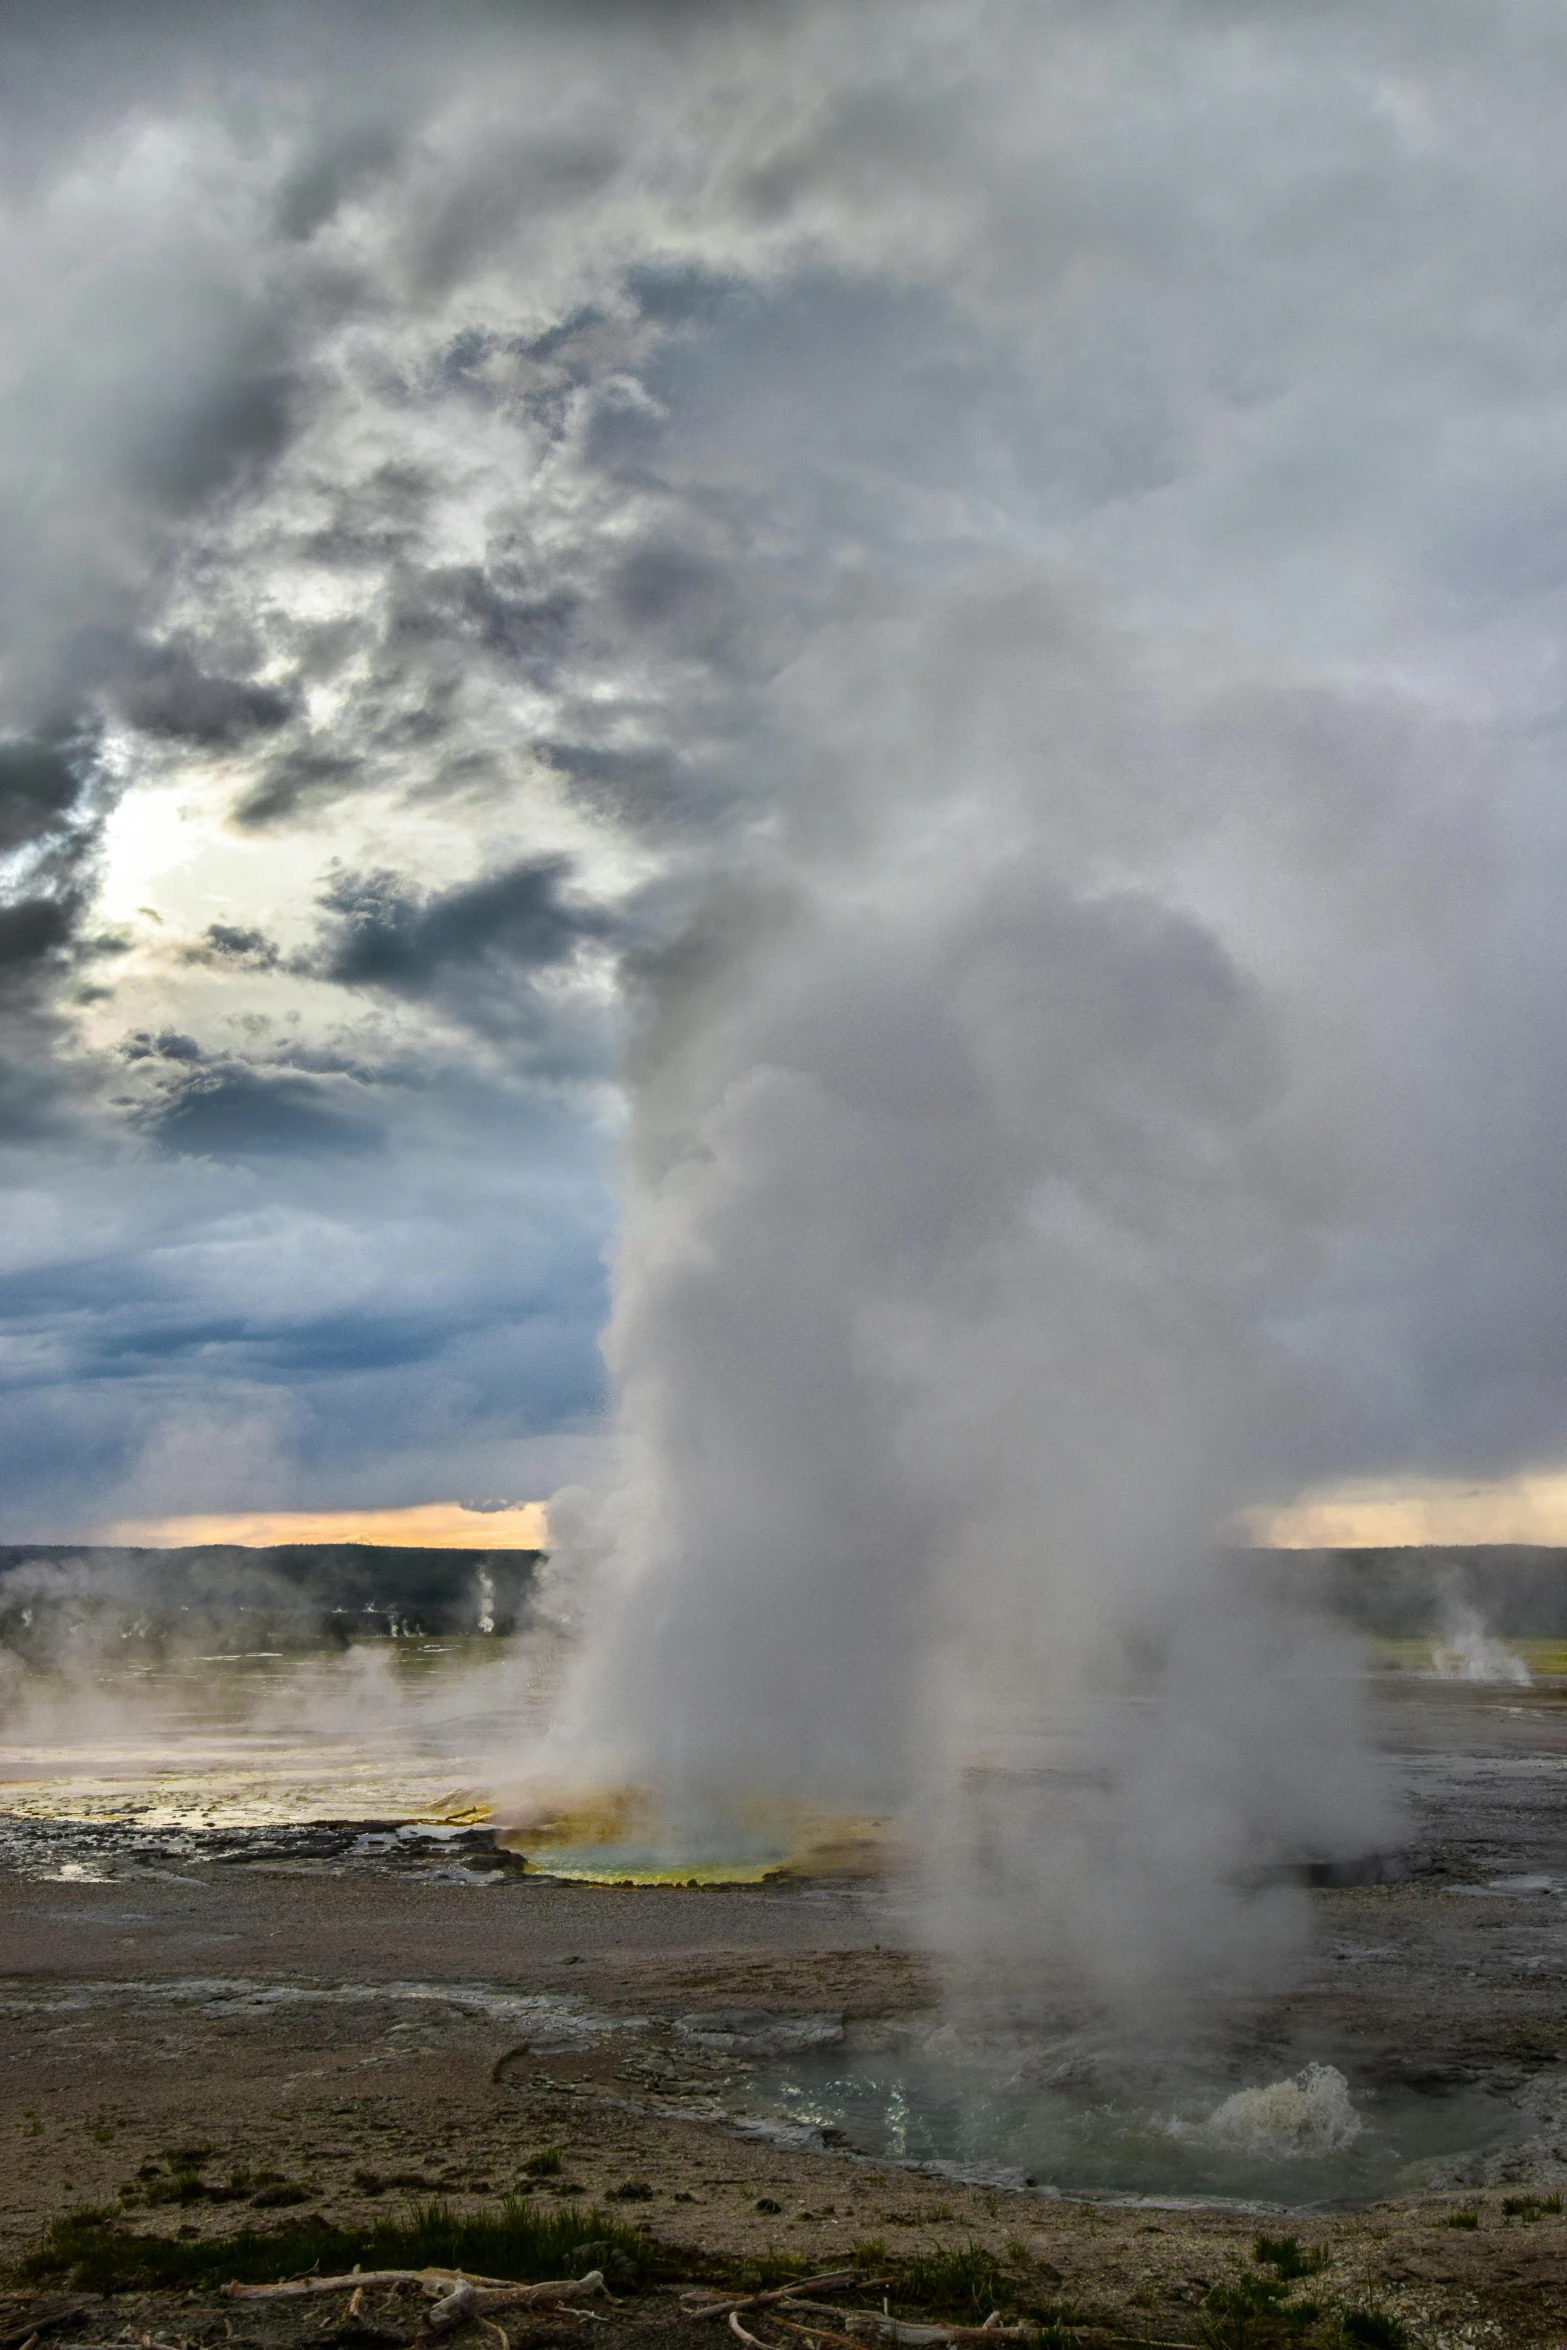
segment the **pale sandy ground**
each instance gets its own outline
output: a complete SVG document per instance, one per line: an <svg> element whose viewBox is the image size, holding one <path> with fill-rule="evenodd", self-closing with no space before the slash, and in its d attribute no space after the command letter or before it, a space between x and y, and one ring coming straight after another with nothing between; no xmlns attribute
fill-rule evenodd
<svg viewBox="0 0 1567 2350"><path fill-rule="evenodd" d="M1200 2296L1242 2261L1259 2223L1245 2213L1080 2203L969 2187L830 2151L788 2151L738 2135L722 2117L724 2077L661 2028L678 2015L729 2007L866 2016L912 2011L933 1995L921 1963L897 1943L897 1913L874 1888L598 1889L514 1877L489 1883L355 1874L321 1862L218 1866L160 1860L85 1882L15 1873L0 1880L0 2248L13 2256L62 2208L138 2194L142 2167L194 2146L214 2179L238 2165L275 2170L307 2191L301 2209L358 2222L429 2186L461 2208L480 2209L525 2183L529 2155L559 2146L564 2175L534 2192L584 2208L631 2177L654 2191L626 2210L666 2243L731 2254L774 2248L827 2264L869 2236L901 2252L933 2243L1009 2244L1074 2307L1147 2341L1195 2341ZM1296 1993L1231 2021L1232 2052L1246 2077L1271 2077L1312 2046L1351 2044L1388 2079L1460 2078L1517 2096L1530 2112L1527 2142L1473 2165L1441 2193L1283 2223L1333 2252L1325 2290L1401 2312L1429 2342L1558 2342L1567 2336L1567 2221L1505 2222L1503 2192L1567 2180L1565 1990L1567 1904L1552 1893L1457 1899L1451 1887L1509 1872L1567 1875L1567 1716L1554 1694L1393 1692L1386 1722L1423 1792L1420 1834L1431 1867L1403 1885L1318 1893L1319 1963ZM653 2027L582 2050L542 2052L520 2000L545 1994ZM217 2232L237 2224L235 2205L147 2208L131 2203L132 2225ZM1483 2214L1472 2234L1438 2224L1459 2200ZM226 2339L194 2304L181 2340ZM375 2194L364 2173L397 2182Z"/></svg>

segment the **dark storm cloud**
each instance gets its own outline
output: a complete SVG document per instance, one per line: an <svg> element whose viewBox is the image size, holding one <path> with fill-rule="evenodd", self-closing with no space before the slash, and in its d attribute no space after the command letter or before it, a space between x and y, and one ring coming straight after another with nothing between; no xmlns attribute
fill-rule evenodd
<svg viewBox="0 0 1567 2350"><path fill-rule="evenodd" d="M306 742L290 746L265 764L257 780L237 799L232 814L237 825L259 830L325 807L346 793L365 775L364 764L347 751Z"/></svg>
<svg viewBox="0 0 1567 2350"><path fill-rule="evenodd" d="M128 1039L121 1051L128 1062L159 1060L190 1064L200 1063L205 1057L201 1047L194 1039L166 1029L154 1036L141 1031Z"/></svg>
<svg viewBox="0 0 1567 2350"><path fill-rule="evenodd" d="M252 735L274 731L288 720L293 709L289 697L265 685L207 670L187 644L139 642L99 631L85 633L70 648L70 662L79 677L107 693L120 716L131 726L153 736L210 747L235 744Z"/></svg>
<svg viewBox="0 0 1567 2350"><path fill-rule="evenodd" d="M445 891L421 893L394 873L338 873L322 902L327 915L322 946L309 967L345 989L373 991L411 1003L424 1003L499 1043L513 1059L555 1079L603 1077L611 1069L614 1029L603 1008L539 984L572 972L585 951L600 953L623 946L633 933L629 918L567 895L572 872L565 859L537 859Z"/></svg>
<svg viewBox="0 0 1567 2350"><path fill-rule="evenodd" d="M65 947L71 938L76 910L69 898L26 898L0 909L0 972L29 967Z"/></svg>
<svg viewBox="0 0 1567 2350"><path fill-rule="evenodd" d="M201 942L181 949L181 960L193 963L229 962L257 970L269 971L277 969L283 958L277 943L258 928L212 922L207 928Z"/></svg>
<svg viewBox="0 0 1567 2350"><path fill-rule="evenodd" d="M572 628L582 605L582 591L567 584L531 580L526 562L501 550L487 567L469 566L409 572L389 616L388 634L391 645L446 642L466 644L546 683L554 678L570 648Z"/></svg>
<svg viewBox="0 0 1567 2350"><path fill-rule="evenodd" d="M325 899L336 936L324 966L326 975L341 984L378 986L412 994L430 993L449 972L498 962L525 972L564 962L585 942L612 936L612 923L600 909L566 904L561 893L570 871L563 859L544 859L441 893L417 896L394 874L340 875Z"/></svg>
<svg viewBox="0 0 1567 2350"><path fill-rule="evenodd" d="M107 800L95 742L81 729L58 725L0 740L0 1143L43 1135L91 1106L92 1078L80 1067L61 1067L58 1056L65 1033L56 998L67 985L87 994L84 977L94 962L113 956L122 942L90 927L94 862Z"/></svg>
<svg viewBox="0 0 1567 2350"><path fill-rule="evenodd" d="M76 813L83 794L82 772L57 742L24 738L0 743L0 855L62 830Z"/></svg>
<svg viewBox="0 0 1567 2350"><path fill-rule="evenodd" d="M157 1039L150 1049L181 1072L160 1088L156 1105L143 1113L140 1122L148 1135L169 1151L239 1163L306 1154L373 1151L385 1145L384 1124L351 1081L312 1077L296 1070L267 1068L235 1059L209 1061L192 1039L174 1037Z"/></svg>

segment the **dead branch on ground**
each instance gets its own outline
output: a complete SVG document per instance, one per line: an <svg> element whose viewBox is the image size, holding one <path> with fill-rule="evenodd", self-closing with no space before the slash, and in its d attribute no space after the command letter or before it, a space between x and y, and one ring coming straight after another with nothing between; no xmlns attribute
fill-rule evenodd
<svg viewBox="0 0 1567 2350"><path fill-rule="evenodd" d="M459 2283L427 2312L427 2323L432 2331L445 2331L471 2317L485 2317L499 2309L519 2309L562 2304L599 2297L609 2298L602 2271L592 2270L581 2280L557 2280L534 2284L505 2287L481 2287L465 2280Z"/></svg>
<svg viewBox="0 0 1567 2350"><path fill-rule="evenodd" d="M733 2311L746 2311L793 2299L812 2290L822 2290L856 2284L858 2271L849 2267L743 2296L731 2296L693 2306L682 2296L688 2315L696 2320L728 2316ZM889 2279L867 2279L861 2290L889 2283Z"/></svg>
<svg viewBox="0 0 1567 2350"><path fill-rule="evenodd" d="M470 2317L483 2317L498 2309L560 2305L608 2295L602 2271L594 2269L579 2279L548 2280L530 2285L492 2278L475 2278L454 2269L355 2271L345 2275L299 2278L271 2284L230 2283L222 2289L230 2298L289 2299L340 2291L351 2292L350 2310L363 2306L360 2297L366 2287L415 2284L435 2303L426 2318L432 2331L445 2331Z"/></svg>
<svg viewBox="0 0 1567 2350"><path fill-rule="evenodd" d="M840 2340L862 2341L868 2336L905 2345L907 2350L921 2350L921 2346L961 2342L992 2343L1033 2340L1040 2328L1023 2322L1010 2326L1001 2324L996 2313L982 2326L965 2326L894 2319L884 2311L843 2309L804 2298L798 2293L781 2289L769 2298L773 2304L770 2312L778 2321L790 2326L794 2313L830 2320ZM791 2330L822 2335L827 2330L819 2324L793 2324Z"/></svg>

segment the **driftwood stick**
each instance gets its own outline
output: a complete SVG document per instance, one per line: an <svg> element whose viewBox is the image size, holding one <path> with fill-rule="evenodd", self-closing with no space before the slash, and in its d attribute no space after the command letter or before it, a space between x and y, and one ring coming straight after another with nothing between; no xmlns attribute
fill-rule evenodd
<svg viewBox="0 0 1567 2350"><path fill-rule="evenodd" d="M785 2314L789 2305L785 2304L775 2308L770 2314L773 2323L784 2326L790 2333L803 2335L812 2344L829 2343L837 2346L837 2350L862 2350L862 2345L857 2338L825 2326L820 2320L803 2321Z"/></svg>
<svg viewBox="0 0 1567 2350"><path fill-rule="evenodd" d="M727 2297L689 2310L692 2319L713 2318L785 2301L807 2291L852 2285L858 2273L852 2268L838 2270L748 2295Z"/></svg>
<svg viewBox="0 0 1567 2350"><path fill-rule="evenodd" d="M737 2311L731 2310L728 2314L727 2322L729 2330L742 2344L749 2346L749 2350L766 2350L757 2337L741 2325Z"/></svg>
<svg viewBox="0 0 1567 2350"><path fill-rule="evenodd" d="M91 2306L90 2298L79 2296L56 2296L34 2302L27 2314L0 2330L0 2350L23 2350L30 2337L34 2342L45 2333L78 2317Z"/></svg>
<svg viewBox="0 0 1567 2350"><path fill-rule="evenodd" d="M950 2339L957 2341L973 2341L977 2342L1034 2339L1041 2329L1039 2325L1018 2324L1010 2327L1002 2325L975 2328L957 2327L948 2329Z"/></svg>
<svg viewBox="0 0 1567 2350"><path fill-rule="evenodd" d="M829 2319L843 2334L863 2340L868 2334L912 2345L941 2342L950 2338L954 2330L937 2325L895 2320L883 2312L871 2310L847 2310L792 2296L781 2300L777 2314L784 2317L794 2310ZM808 2330L821 2332L820 2326L812 2325Z"/></svg>
<svg viewBox="0 0 1567 2350"><path fill-rule="evenodd" d="M787 2309L797 2309L831 2319L843 2330L852 2334L883 2333L889 2328L900 2325L911 2327L921 2338L945 2336L954 2331L935 2322L903 2321L893 2319L882 2310L847 2310L823 2303L792 2297L784 2304Z"/></svg>
<svg viewBox="0 0 1567 2350"><path fill-rule="evenodd" d="M780 2304L779 2316L798 2310L832 2319L841 2332L862 2337L868 2334L910 2345L940 2342L1002 2342L1014 2340L1032 2340L1039 2330L1037 2326L1020 2324L1008 2327L998 2323L981 2326L959 2326L896 2320L881 2311L842 2309L792 2296Z"/></svg>
<svg viewBox="0 0 1567 2350"><path fill-rule="evenodd" d="M489 2288L512 2288L513 2280L471 2277L459 2270L439 2268L359 2271L325 2277L311 2276L275 2283L253 2284L232 2281L222 2289L226 2297L268 2299L299 2298L327 2292L352 2291L365 2287L417 2283L429 2295L445 2295L462 2282Z"/></svg>
<svg viewBox="0 0 1567 2350"><path fill-rule="evenodd" d="M868 2324L888 2322L885 2312L871 2309L845 2309L829 2304L805 2298L800 2291L779 2296L785 2307L819 2314L845 2323L851 2319ZM880 2286L890 2280L872 2280L874 2286Z"/></svg>
<svg viewBox="0 0 1567 2350"><path fill-rule="evenodd" d="M947 2330L938 2326L896 2320L884 2313L870 2312L840 2313L859 2320L848 2329L862 2338L868 2336L906 2346L908 2350L925 2350L925 2346L946 2343L951 2337Z"/></svg>
<svg viewBox="0 0 1567 2350"><path fill-rule="evenodd" d="M313 2276L272 2283L253 2284L231 2281L221 2290L229 2298L281 2299L298 2298L339 2291L352 2292L364 2286L383 2286L416 2283L428 2290L449 2291L462 2272L403 2269L392 2269L321 2277Z"/></svg>
<svg viewBox="0 0 1567 2350"><path fill-rule="evenodd" d="M862 2350L866 2334L844 2334L818 2320L788 2315L797 2304L787 2301L768 2313L776 2326L787 2326L790 2334L804 2334L818 2343L836 2343L840 2350ZM952 2343L992 2341L999 2335L1002 2341L1035 2341L1039 2326L935 2326L935 2334ZM1159 2343L1123 2333L1115 2341L1137 2341L1140 2350L1198 2350L1196 2343ZM881 2315L881 2310L841 2310L838 2317L860 2317L880 2326L898 2321ZM1088 2334L1093 2326L1062 2326L1062 2334Z"/></svg>
<svg viewBox="0 0 1567 2350"><path fill-rule="evenodd" d="M463 2280L437 2302L426 2315L431 2331L442 2332L470 2318L487 2318L493 2311L565 2304L609 2295L602 2272L595 2269L579 2280L554 2280L534 2284L484 2288Z"/></svg>

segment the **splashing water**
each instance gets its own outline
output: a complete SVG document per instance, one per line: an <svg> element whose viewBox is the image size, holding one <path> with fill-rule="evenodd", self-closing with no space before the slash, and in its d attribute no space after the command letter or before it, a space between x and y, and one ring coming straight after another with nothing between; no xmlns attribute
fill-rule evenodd
<svg viewBox="0 0 1567 2350"><path fill-rule="evenodd" d="M1147 2195L1272 2201L1285 2208L1361 2200L1418 2186L1428 2164L1499 2144L1520 2131L1517 2111L1474 2089L1437 2097L1386 2084L1352 2093L1348 2077L1332 2063L1310 2062L1295 2075L1219 2095L1197 2066L1116 2060L1069 2077L1026 2050L955 2044L944 2031L849 2024L839 2045L789 2055L753 2075L745 2099L756 2126L829 2133L828 2142L868 2156L1050 2194Z"/></svg>
<svg viewBox="0 0 1567 2350"><path fill-rule="evenodd" d="M1311 2062L1298 2075L1236 2092L1224 2100L1201 2127L1203 2137L1238 2152L1268 2160L1319 2158L1343 2152L1361 2133L1363 2124L1352 2103L1346 2077L1334 2066Z"/></svg>

